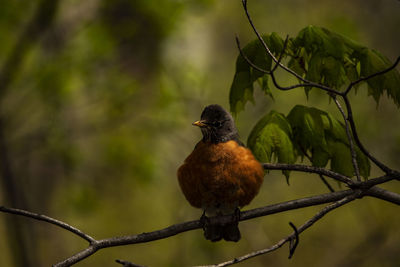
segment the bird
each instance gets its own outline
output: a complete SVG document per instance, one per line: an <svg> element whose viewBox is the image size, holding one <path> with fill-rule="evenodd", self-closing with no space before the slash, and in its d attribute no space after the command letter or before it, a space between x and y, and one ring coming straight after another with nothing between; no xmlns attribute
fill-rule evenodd
<svg viewBox="0 0 400 267"><path fill-rule="evenodd" d="M204 222L203 226L205 238L214 242L222 240L237 242L242 238L238 225L240 214L240 208L249 204L258 193L264 178L264 170L253 154L240 140L238 132L231 114L218 104L213 104L205 107L199 120L191 124L200 127L203 137L195 146L193 150L178 169L177 176L181 190L187 200L193 207L203 209L203 214L201 218ZM232 214L232 221L223 225L217 224L212 225L203 219L212 216L220 216Z"/></svg>

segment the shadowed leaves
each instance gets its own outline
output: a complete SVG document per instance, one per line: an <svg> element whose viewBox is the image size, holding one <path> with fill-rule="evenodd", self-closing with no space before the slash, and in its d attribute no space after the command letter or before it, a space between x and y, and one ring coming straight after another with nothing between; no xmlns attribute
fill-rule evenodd
<svg viewBox="0 0 400 267"><path fill-rule="evenodd" d="M289 113L286 117L282 114L275 111L272 111L259 120L253 129L248 139L248 146L253 152L257 159L263 162L274 162L292 164L300 157L302 159L309 154L313 166L320 167L326 167L330 161L331 170L350 177L354 176L350 146L346 134L345 126L328 113L312 107L296 105ZM370 163L367 157L356 147L357 160L361 175L366 179L370 174ZM290 172L284 171L284 174L288 180Z"/></svg>
<svg viewBox="0 0 400 267"><path fill-rule="evenodd" d="M342 91L346 85L359 79L382 71L391 67L392 63L384 56L377 51L366 47L344 36L324 28L313 26L307 26L298 33L297 37L289 39L287 48L283 55L288 58L288 67L307 80ZM240 54L237 59L235 74L230 92L230 104L232 113L236 113L244 109L244 105L249 101L253 101L253 83L261 80L261 88L268 95L273 96L268 84L268 74L253 69ZM400 73L394 69L388 72L366 80L369 95L373 97L378 104L380 97L386 92L396 105L400 107ZM267 71L271 71L271 58L266 52L258 40L254 40L243 48L243 52L253 64ZM274 55L279 55L283 48L283 39L273 32L271 35L263 35L264 40ZM312 86L304 86L306 95L310 92Z"/></svg>

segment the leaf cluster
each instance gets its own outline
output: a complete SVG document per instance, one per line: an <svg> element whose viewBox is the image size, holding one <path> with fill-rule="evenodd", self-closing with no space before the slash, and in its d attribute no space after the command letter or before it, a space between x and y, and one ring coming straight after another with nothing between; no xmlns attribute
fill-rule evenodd
<svg viewBox="0 0 400 267"><path fill-rule="evenodd" d="M369 95L373 97L378 105L381 96L386 92L396 105L400 107L400 74L395 68L383 74L374 75L392 66L391 62L376 50L370 49L344 36L321 27L309 26L299 32L295 38L289 38L286 47L282 38L276 33L261 36L274 56L287 60L287 66L299 75L299 83L303 85L307 97L312 87L311 83L323 85L346 95L351 85L358 86L364 77L375 75L372 79L365 79ZM306 157L310 160L313 166L320 167L330 166L331 170L350 177L355 175L350 146L345 125L337 120L330 113L311 107L296 105L286 116L276 111L271 111L259 120L251 132L247 144L261 162L275 162L293 164L299 159ZM243 110L246 103L253 100L254 83L258 83L263 91L272 98L272 92L268 82L269 72L274 69L274 63L259 40L256 39L245 46L242 50L247 59L239 55L236 62L236 70L230 92L230 107L233 114ZM370 173L370 161L361 151L359 147L355 146L355 156L360 173L366 180ZM261 69L265 72L253 68L248 60ZM290 171L283 171L284 175L289 179Z"/></svg>
<svg viewBox="0 0 400 267"><path fill-rule="evenodd" d="M326 167L330 162L330 168L334 171L350 177L354 176L355 172L352 162L350 146L347 138L345 126L330 114L317 108L300 105L296 105L287 116L276 111L272 111L259 120L251 132L249 136L247 144L259 161L266 162L276 161L282 163L293 164L300 158L308 157L314 167ZM356 159L362 176L367 179L370 173L370 163L367 157L356 146ZM288 180L289 179L290 171L282 171Z"/></svg>
<svg viewBox="0 0 400 267"><path fill-rule="evenodd" d="M377 51L366 47L344 36L321 27L309 26L299 32L295 38L289 38L287 48L283 53L283 58L288 58L288 67L307 80L327 86L339 91L344 91L346 85L359 79L387 69L392 65L388 59ZM253 101L253 82L258 82L261 88L267 95L272 96L268 83L268 75L252 68L240 54L236 62L236 69L230 92L230 107L233 114L243 110L247 101ZM400 104L400 73L395 69L367 80L368 94L374 98L378 105L380 98L385 92L399 108ZM257 38L245 46L242 51L255 65L267 71L271 71L272 60ZM284 41L278 34L274 33L262 37L274 55L279 56L282 52ZM305 93L308 94L312 87L305 85Z"/></svg>

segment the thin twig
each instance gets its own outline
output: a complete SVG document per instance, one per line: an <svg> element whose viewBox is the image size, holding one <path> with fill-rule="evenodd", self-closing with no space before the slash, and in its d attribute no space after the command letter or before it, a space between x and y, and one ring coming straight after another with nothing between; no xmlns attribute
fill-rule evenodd
<svg viewBox="0 0 400 267"><path fill-rule="evenodd" d="M341 105L336 96L337 95L331 95L331 97L334 101L340 112L344 120L345 124L346 134L349 142L352 160L353 167L356 175L357 181L361 181L360 173L358 164L357 160L357 156L353 141L352 135L350 129L348 117L346 117L345 113ZM343 96L344 98L347 96Z"/></svg>
<svg viewBox="0 0 400 267"><path fill-rule="evenodd" d="M335 190L333 188L325 178L322 174L319 174L320 180L323 182L330 192L335 192Z"/></svg>
<svg viewBox="0 0 400 267"><path fill-rule="evenodd" d="M340 92L330 87L310 81L304 78L277 60L261 36L254 24L248 11L247 6L247 0L242 0L242 2L246 15L251 26L254 32L266 51L271 57L274 62L276 63L283 69L294 76L298 79L304 83L282 89L280 90L288 90L293 89L299 87L309 86L318 88L325 91L335 94L340 94ZM272 74L271 76L274 81L274 78Z"/></svg>
<svg viewBox="0 0 400 267"><path fill-rule="evenodd" d="M272 246L266 249L261 250L250 253L240 257L236 257L235 259L218 264L214 265L200 266L203 267L222 267L232 265L237 263L242 262L251 258L265 254L276 250L283 246L284 244L296 237L296 233L295 232L290 235L282 239ZM345 197L339 200L334 203L329 205L324 208L313 217L302 225L302 226L297 229L297 236L301 233L311 226L329 212L352 201L357 198L354 192L353 194Z"/></svg>
<svg viewBox="0 0 400 267"><path fill-rule="evenodd" d="M347 111L347 117L348 121L350 124L354 139L357 145L364 154L373 162L383 171L386 173L393 173L393 170L392 170L369 153L369 152L364 146L360 140L357 131L353 117L351 105L347 97L343 97L343 99L345 103Z"/></svg>
<svg viewBox="0 0 400 267"><path fill-rule="evenodd" d="M47 216L46 215L38 214L31 212L19 209L0 206L0 211L3 212L26 217L32 218L37 220L46 222L62 228L70 232L75 234L84 239L90 243L91 243L95 242L95 239L76 228L66 223Z"/></svg>
<svg viewBox="0 0 400 267"><path fill-rule="evenodd" d="M116 262L123 265L123 267L144 267L146 266L136 264L128 261L117 259Z"/></svg>
<svg viewBox="0 0 400 267"><path fill-rule="evenodd" d="M393 65L386 69L379 72L377 72L368 76L359 78L359 79L350 83L346 89L341 95L344 96L346 96L355 85L359 83L367 80L377 76L382 75L390 71L396 67L399 63L400 61L400 57L398 57Z"/></svg>
<svg viewBox="0 0 400 267"><path fill-rule="evenodd" d="M271 71L263 69L252 62L245 54L242 48L241 47L240 42L237 36L236 37L236 41L238 49L240 54L251 67L258 71L262 72L262 73L270 75L273 83L276 88L280 90L285 91L291 90L296 88L305 87L312 87L316 85L315 83L310 83L312 82L306 83L301 83L285 87L280 85L277 81L275 77L274 72L276 69L276 67L281 65L280 61L279 60L275 62L275 66L274 67ZM330 93L336 93L336 91L332 92Z"/></svg>
<svg viewBox="0 0 400 267"><path fill-rule="evenodd" d="M271 71L266 70L261 68L252 62L244 53L243 49L241 48L240 41L237 35L236 36L235 38L237 46L241 56L243 57L250 66L258 71L259 71L265 74L271 74Z"/></svg>
<svg viewBox="0 0 400 267"><path fill-rule="evenodd" d="M294 242L293 244L293 239L290 240L289 253L288 259L291 259L299 243L299 234L296 226L291 222L289 222L289 225L293 228L295 236L294 237Z"/></svg>
<svg viewBox="0 0 400 267"><path fill-rule="evenodd" d="M320 174L334 179L349 185L353 183L353 179L352 181L349 177L343 175L323 168L312 166L297 164L272 163L263 163L262 165L264 169L271 170L286 170L297 171L313 173Z"/></svg>
<svg viewBox="0 0 400 267"><path fill-rule="evenodd" d="M281 63L281 59L282 60L286 50L288 43L289 36L287 35L285 39L283 47L278 58L278 59L277 63L276 61L274 66L271 70L271 73L274 73L275 71Z"/></svg>
<svg viewBox="0 0 400 267"><path fill-rule="evenodd" d="M319 174L319 176L321 180L326 186L330 192L335 192L335 191L325 178L322 174ZM304 147L300 145L301 152L305 155L310 162L312 162L312 158L307 152L304 148Z"/></svg>

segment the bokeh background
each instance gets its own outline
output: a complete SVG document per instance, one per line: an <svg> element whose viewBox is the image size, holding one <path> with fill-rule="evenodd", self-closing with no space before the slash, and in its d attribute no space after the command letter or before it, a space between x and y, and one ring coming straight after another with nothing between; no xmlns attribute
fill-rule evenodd
<svg viewBox="0 0 400 267"><path fill-rule="evenodd" d="M239 0L86 0L35 0L29 1L9 0L0 2L0 101L1 205L13 206L48 215L71 224L99 239L160 229L172 224L199 218L202 212L189 206L181 193L176 178L176 170L201 136L200 131L191 125L207 104L218 103L229 108L228 97L238 51L233 37L238 34L243 44L255 38L247 22ZM332 212L303 234L293 259L287 260L288 248L244 262L240 266L398 266L400 259L399 207L376 199L364 198ZM283 37L287 34L294 37L299 30L310 24L329 28L381 52L393 61L400 53L400 2L395 0L338 0L316 1L249 0L249 9L259 30L264 33L277 32ZM122 259L149 266L185 266L218 263L271 245L291 232L289 221L299 226L322 207L312 207L247 221L240 224L243 238L239 243L210 243L204 239L200 230L145 244L109 248L101 251L75 266L118 266L114 259ZM0 266L47 266L60 261L86 247L87 243L68 232L45 223L0 213ZM384 97L378 107L362 86L356 95L352 94L355 116L361 139L373 154L391 167L400 169L400 112L392 102ZM260 117L272 109L287 113L296 104L310 105L330 111L339 119L340 115L324 94L312 91L308 100L302 89L282 93L273 88L274 101L255 90L255 105L247 104L246 110L235 117L243 140ZM246 209L328 192L317 176L292 173L289 187L280 172L271 172L266 177L259 195ZM393 181L384 187L400 193L400 186ZM286 84L296 82L281 72L278 78ZM379 171L373 167L372 175L380 175ZM335 189L340 189L336 183L331 181Z"/></svg>

